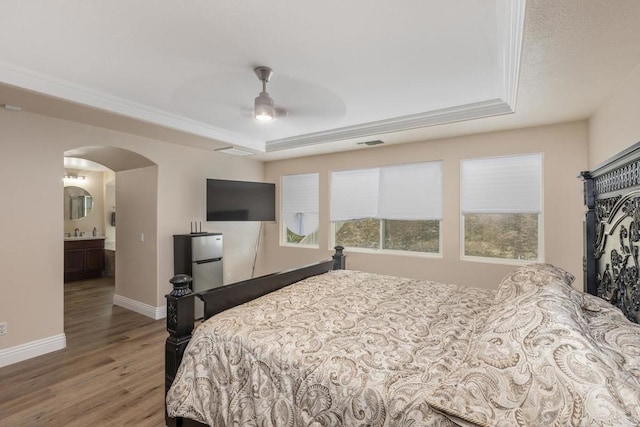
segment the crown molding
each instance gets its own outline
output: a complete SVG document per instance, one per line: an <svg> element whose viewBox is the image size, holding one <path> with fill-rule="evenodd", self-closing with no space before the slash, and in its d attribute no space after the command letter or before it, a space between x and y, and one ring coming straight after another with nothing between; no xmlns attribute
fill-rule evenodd
<svg viewBox="0 0 640 427"><path fill-rule="evenodd" d="M389 119L280 139L266 141L266 152L271 152L307 146L321 143L368 136L431 126L492 116L513 113L516 105L526 6L526 0L505 0L505 14L507 25L502 38L502 97L479 102Z"/></svg>
<svg viewBox="0 0 640 427"><path fill-rule="evenodd" d="M370 136L492 116L506 114L515 112L516 105L526 5L526 0L503 0L502 17L506 25L498 30L501 43L500 60L502 66L501 75L501 92L497 98L473 103L388 119L349 126L273 140L264 141L219 128L181 116L59 79L8 63L0 61L0 82L13 86L74 102L94 108L129 117L163 127L196 135L227 143L231 145L252 150L259 153L277 151L333 141Z"/></svg>
<svg viewBox="0 0 640 427"><path fill-rule="evenodd" d="M516 109L517 95L523 40L526 5L526 0L512 0L508 2L507 11L508 15L508 27L503 42L503 53L504 61L503 80L504 100L511 108L514 113Z"/></svg>
<svg viewBox="0 0 640 427"><path fill-rule="evenodd" d="M425 127L498 115L512 113L511 106L499 98L485 101L404 116L324 131L316 132L283 139L266 141L266 152L271 152L307 146L321 143L382 134Z"/></svg>
<svg viewBox="0 0 640 427"><path fill-rule="evenodd" d="M64 80L56 78L5 62L0 61L0 82L12 86L66 100L90 107L133 118L167 128L253 149L260 152L265 152L264 141L259 140L212 126L178 115L121 98Z"/></svg>

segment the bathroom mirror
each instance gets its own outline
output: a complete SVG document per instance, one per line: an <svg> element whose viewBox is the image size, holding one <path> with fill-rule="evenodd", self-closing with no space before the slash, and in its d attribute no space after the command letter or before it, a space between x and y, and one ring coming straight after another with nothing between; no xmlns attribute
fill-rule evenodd
<svg viewBox="0 0 640 427"><path fill-rule="evenodd" d="M93 202L91 194L81 187L73 186L66 186L64 189L64 208L65 220L75 220L84 218L89 214L93 206Z"/></svg>

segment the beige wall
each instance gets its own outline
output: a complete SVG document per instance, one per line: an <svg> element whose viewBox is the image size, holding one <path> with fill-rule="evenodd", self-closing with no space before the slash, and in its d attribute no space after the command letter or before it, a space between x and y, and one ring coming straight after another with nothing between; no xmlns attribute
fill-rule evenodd
<svg viewBox="0 0 640 427"><path fill-rule="evenodd" d="M589 143L588 147L589 157L589 168L593 168L624 149L640 141L640 117L638 113L640 109L640 64L629 77L623 82L606 102L598 108L589 120Z"/></svg>
<svg viewBox="0 0 640 427"><path fill-rule="evenodd" d="M0 210L0 271L10 279L0 282L0 322L8 322L9 333L0 337L0 350L63 334L63 208L62 195L63 157L65 151L86 146L107 146L123 148L146 156L158 166L155 178L145 175L144 180L157 180L156 201L158 207L155 218L148 218L150 223L156 222L157 226L150 237L145 234L144 252L149 258L156 257L152 268L143 264L144 286L134 280L121 283L117 292L139 298L140 302L158 307L164 305L164 295L170 291L169 280L173 274L172 234L188 232L191 220L204 220L205 178L243 179L261 181L265 172L261 162L183 146L24 112L16 113L1 109L0 114L0 178L3 200L10 200L5 209ZM259 223L203 223L203 230L225 232L225 272L231 275L231 280L249 278ZM132 257L119 258L117 268L132 271L137 267L126 263L137 261ZM132 225L131 240L135 239L147 227L146 223ZM123 238L118 231L118 251L127 251ZM131 242L128 249L134 253L140 249ZM124 207L118 202L119 215ZM124 189L118 184L117 193Z"/></svg>
<svg viewBox="0 0 640 427"><path fill-rule="evenodd" d="M544 152L544 249L546 261L565 268L577 276L576 287L582 289L582 186L576 175L587 166L587 122L580 122L469 136L410 144L377 147L348 152L271 162L266 164L265 181L279 182L281 175L315 172L320 172L320 249L281 247L279 243L279 228L277 224L267 224L265 231L265 262L271 270L291 267L329 256L329 174L331 170L369 167L399 163L435 160L443 160L443 190L442 259L420 257L374 254L348 253L347 268L381 273L491 288L495 287L503 276L512 270L514 266L464 261L460 261L459 203L460 159L537 152Z"/></svg>
<svg viewBox="0 0 640 427"><path fill-rule="evenodd" d="M0 109L0 186L4 207L0 211L0 270L4 278L0 283L0 322L8 322L8 333L0 338L0 349L60 334L63 330L63 294L62 290L63 272L63 186L62 179L64 172L62 152L57 144L48 144L47 130L33 127L33 121L25 114L12 114Z"/></svg>
<svg viewBox="0 0 640 427"><path fill-rule="evenodd" d="M158 166L116 172L116 203L120 208L117 220L116 239L123 250L116 251L116 285L115 294L124 297L147 304L154 307L162 304L157 304L158 271L156 267L157 259L157 196Z"/></svg>
<svg viewBox="0 0 640 427"><path fill-rule="evenodd" d="M104 181L103 172L96 172L73 169L65 169L65 173L69 172L73 174L85 176L85 180L73 180L73 182L65 183L64 186L76 186L84 189L92 196L93 202L93 208L86 217L75 220L64 218L64 232L74 234L76 227L80 232L84 232L88 235L91 235L94 227L96 228L98 235L104 235ZM64 209L66 213L66 206Z"/></svg>
<svg viewBox="0 0 640 427"><path fill-rule="evenodd" d="M189 221L202 221L202 231L221 232L224 236L224 264L225 284L250 278L254 254L254 249L260 226L258 222L205 222L206 194L206 178L215 178L235 180L262 181L264 174L264 164L254 160L170 144L155 145L152 159L161 159L166 168L160 164L158 175L158 247L159 270L158 277L159 283L166 283L166 287L158 286L157 303L158 307L166 302L164 296L170 288L168 281L173 275L173 234L189 233ZM121 249L120 234L118 233L117 251ZM119 211L123 208L118 204ZM116 191L120 191L119 185Z"/></svg>

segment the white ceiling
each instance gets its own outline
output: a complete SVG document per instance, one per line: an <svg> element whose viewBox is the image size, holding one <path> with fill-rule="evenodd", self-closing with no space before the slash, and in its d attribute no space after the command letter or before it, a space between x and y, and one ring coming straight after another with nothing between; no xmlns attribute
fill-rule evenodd
<svg viewBox="0 0 640 427"><path fill-rule="evenodd" d="M204 1L188 0L178 3L162 0L91 2L76 0L58 2L7 0L0 5L0 104L19 104L25 110L75 120L210 149L231 146L251 149L267 160L361 147L355 143L373 139L397 143L587 118L640 63L640 1L562 0L463 0L340 1L282 0ZM260 123L251 118L253 99L262 88L252 69L262 64L275 70L267 89L278 105L289 113L271 123Z"/></svg>

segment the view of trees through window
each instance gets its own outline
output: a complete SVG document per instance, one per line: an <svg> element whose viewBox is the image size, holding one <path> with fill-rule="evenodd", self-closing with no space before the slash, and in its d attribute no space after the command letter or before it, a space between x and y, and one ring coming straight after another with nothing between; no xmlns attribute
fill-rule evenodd
<svg viewBox="0 0 640 427"><path fill-rule="evenodd" d="M318 229L311 234L307 235L299 235L292 231L288 228L286 228L286 243L299 244L304 244L313 245L317 244Z"/></svg>
<svg viewBox="0 0 640 427"><path fill-rule="evenodd" d="M506 214L474 214L465 214L464 219L465 232L464 237L464 255L471 256L534 261L538 259L538 213Z"/></svg>
<svg viewBox="0 0 640 427"><path fill-rule="evenodd" d="M439 235L440 227L439 220L382 220L374 218L358 219L359 220L339 221L335 222L335 243L342 246L356 248L380 249L434 253L439 253Z"/></svg>
<svg viewBox="0 0 640 427"><path fill-rule="evenodd" d="M426 162L384 166L376 168L332 171L330 177L330 219L333 225L334 243L347 248L439 254L442 211L442 161ZM461 181L460 186L462 223L460 228L464 256L490 259L536 261L540 259L539 255L542 189L542 154L535 153L518 155L467 159L460 160ZM318 247L319 207L319 173L283 176L281 242L292 245ZM412 218L404 220L392 220L383 218Z"/></svg>

